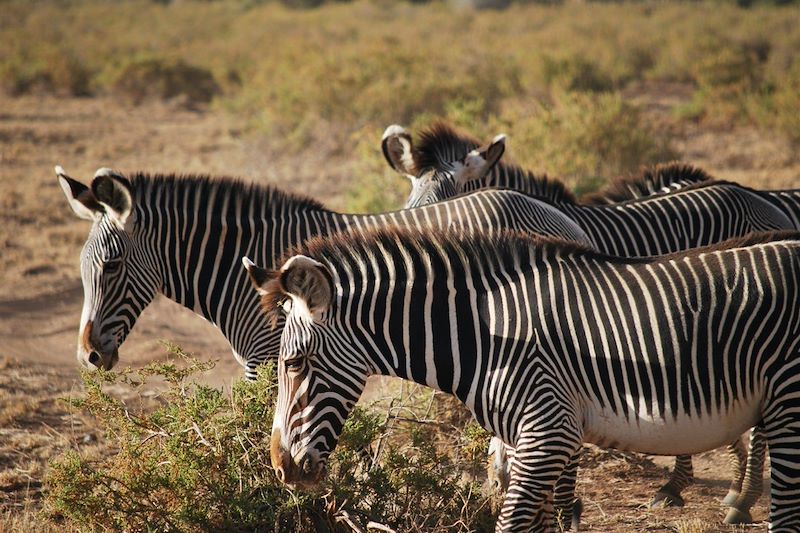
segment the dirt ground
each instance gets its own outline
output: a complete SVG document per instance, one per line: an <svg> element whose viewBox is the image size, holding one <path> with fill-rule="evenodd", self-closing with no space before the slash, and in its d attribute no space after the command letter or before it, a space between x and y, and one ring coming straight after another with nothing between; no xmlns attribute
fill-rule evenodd
<svg viewBox="0 0 800 533"><path fill-rule="evenodd" d="M242 135L234 120L215 110L188 110L178 103L158 102L131 108L108 98L62 99L46 96L0 97L0 531L29 529L33 523L19 518L38 509L46 461L68 447L94 446L99 438L88 419L68 412L57 398L80 393L75 350L82 295L77 259L89 226L70 212L52 168L60 164L74 177L87 182L98 167L108 166L120 169L233 175L310 194L333 208L341 207L347 186L347 150L331 145L297 158L284 155L268 139ZM663 480L668 458L624 460L620 454L594 454L593 466L581 471L579 491L585 502L583 531L714 531L725 513L718 502L725 494L729 476L725 454L721 450L700 455L696 461L696 484L685 492L687 504L683 509L647 510L646 502ZM686 97L683 87L640 88L636 95L654 119L672 129L683 160L700 165L718 177L764 188L800 187L800 163L796 154L784 142L752 129L711 130L701 125L678 125L670 120L669 108ZM198 354L220 360L207 379L210 383L226 387L241 374L223 337L214 327L166 298L160 298L146 310L120 352L121 364L137 366L158 359L164 352L157 340L169 339ZM753 512L759 523L743 530L765 532L766 496ZM397 187L407 187L399 177Z"/></svg>

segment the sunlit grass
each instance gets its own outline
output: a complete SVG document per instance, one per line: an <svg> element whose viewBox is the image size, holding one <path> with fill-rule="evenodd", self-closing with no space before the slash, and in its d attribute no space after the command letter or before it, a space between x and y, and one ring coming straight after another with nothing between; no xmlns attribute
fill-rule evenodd
<svg viewBox="0 0 800 533"><path fill-rule="evenodd" d="M642 120L637 106L619 96L630 84L677 82L687 85L695 96L675 109L675 121L706 121L717 128L746 123L800 143L799 94L800 9L760 5L745 10L731 3L644 3L560 5L513 4L506 10L475 11L452 8L446 1L423 4L374 0L327 4L311 10L289 9L279 3L233 2L25 2L4 2L4 19L0 31L0 83L10 93L44 90L64 94L134 93L134 98L179 96L196 102L217 94L213 102L233 114L245 129L269 136L290 152L303 153L324 135L345 147L363 141L363 132L379 132L391 122L419 128L435 117L447 117L466 129L489 139L500 128L509 135L510 152L520 165L554 173L587 190L599 178L626 173L672 156L668 134ZM400 205L376 171L379 160L369 156L355 182L351 209L382 209ZM175 64L191 71L192 76L174 76ZM194 90L200 77L209 90Z"/></svg>

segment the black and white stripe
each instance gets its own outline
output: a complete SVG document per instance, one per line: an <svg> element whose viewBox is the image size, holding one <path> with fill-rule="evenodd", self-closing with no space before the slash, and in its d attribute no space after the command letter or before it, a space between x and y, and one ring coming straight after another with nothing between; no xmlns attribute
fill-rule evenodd
<svg viewBox="0 0 800 533"><path fill-rule="evenodd" d="M588 244L585 233L568 217L548 204L514 191L483 191L433 206L374 215L337 214L306 198L286 194L272 188L248 185L231 180L188 177L134 175L129 178L105 169L94 180L109 180L130 193L130 211L123 225L94 197L91 190L60 172L70 204L94 222L81 256L81 268L86 296L81 324L81 338L90 320L95 341L92 354L110 354L102 366L110 368L116 360L117 350L132 329L139 314L159 292L206 318L218 327L229 342L238 361L245 366L246 377L254 379L259 363L277 356L280 329L269 328L259 311L257 297L250 288L239 260L244 256L254 257L259 263L273 266L285 252L310 237L352 228L363 229L389 224L416 227L460 227L470 232L506 228L557 236ZM79 346L79 358L89 359L88 351Z"/></svg>
<svg viewBox="0 0 800 533"><path fill-rule="evenodd" d="M509 488L496 530L500 531L553 531L551 501L554 485L583 442L652 454L689 454L715 448L755 425L766 436L772 465L770 532L800 531L800 292L800 234L767 236L654 258L616 258L561 243L511 233L498 237L402 230L366 234L348 234L307 242L262 289L264 308L275 314L278 300L290 301L279 361L279 398L273 429L273 458L288 483L313 483L336 442L345 420L371 374L397 375L456 395L472 412L479 423L516 449Z"/></svg>
<svg viewBox="0 0 800 533"><path fill-rule="evenodd" d="M709 181L708 175L694 168L675 164L662 166L645 172L637 179L617 182L615 187L601 197L610 196L624 201L626 193L636 198L615 204L596 205L579 203L562 183L532 173L515 166L498 162L478 173L476 179L462 170L471 164L480 166L483 156L490 148L481 148L476 141L444 124L436 124L421 134L421 142L415 147L409 135L398 126L390 127L384 136L384 153L391 166L402 173L416 173L407 206L428 205L464 192L500 186L522 191L545 198L569 215L586 231L598 251L626 257L659 255L711 244L753 232L796 228L791 218L769 198L731 183ZM657 491L653 503L682 504L681 492L692 480L691 458L678 457L671 479ZM749 507L743 506L752 499L743 497L734 501L729 520L741 520L748 516ZM731 495L744 473L743 469L735 469ZM738 456L742 443L738 440L728 448L734 458ZM780 196L787 205L795 197L787 193ZM664 194L664 190L675 190L670 194ZM653 196L642 196L649 191ZM745 492L754 492L746 487Z"/></svg>
<svg viewBox="0 0 800 533"><path fill-rule="evenodd" d="M690 166L673 164L658 166L639 177L625 180L616 180L602 190L582 198L581 202L589 204L612 204L659 194L673 192L700 183L710 184L717 183L711 176ZM762 190L752 189L735 184L743 189L762 198L781 210L791 221L795 229L800 229L800 189L772 190ZM453 184L444 186L438 197L450 197L461 192ZM435 195L433 184L424 184L429 189L425 197L430 198ZM525 190L524 183L521 188L508 186L516 190ZM428 201L419 205L425 205Z"/></svg>

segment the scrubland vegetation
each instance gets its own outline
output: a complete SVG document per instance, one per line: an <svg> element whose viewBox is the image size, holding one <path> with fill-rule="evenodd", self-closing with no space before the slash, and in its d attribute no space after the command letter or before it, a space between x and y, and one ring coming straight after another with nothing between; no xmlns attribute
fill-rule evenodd
<svg viewBox="0 0 800 533"><path fill-rule="evenodd" d="M557 175L583 190L595 187L599 178L634 172L642 165L675 158L668 129L642 120L637 104L622 96L641 84L682 84L691 91L691 100L675 111L675 121L701 121L721 126L750 124L800 143L800 9L758 4L744 10L731 2L538 5L513 3L507 10L460 10L445 2L417 3L376 1L333 3L306 10L291 9L280 3L245 2L5 2L0 51L0 82L7 92L49 91L74 95L111 93L126 101L178 97L188 105L210 101L241 119L243 127L278 138L289 151L313 150L314 143L334 143L363 157L352 209L377 210L397 205L398 197L386 191L379 176L383 166L373 147L384 127L392 122L419 128L435 117L445 117L485 138L504 130L509 135L512 154L518 163Z"/></svg>
<svg viewBox="0 0 800 533"><path fill-rule="evenodd" d="M273 366L265 367L255 383L239 381L230 392L192 383L196 373L213 368L213 363L201 362L185 354L180 348L169 344L168 362L150 365L135 372L83 374L86 396L69 400L73 407L96 416L110 445L89 455L70 452L53 462L47 480L47 513L52 521L67 519L86 530L133 531L349 531L372 522L403 531L490 531L493 525L492 505L480 486L488 437L473 423L466 424L464 413L449 397L416 387L390 399L377 399L368 407L358 407L349 420L329 467L328 481L315 495L291 491L277 480L270 465L269 452L272 412L277 389ZM166 383L166 389L153 400L135 396L126 402L106 391L111 384L139 391L155 379Z"/></svg>

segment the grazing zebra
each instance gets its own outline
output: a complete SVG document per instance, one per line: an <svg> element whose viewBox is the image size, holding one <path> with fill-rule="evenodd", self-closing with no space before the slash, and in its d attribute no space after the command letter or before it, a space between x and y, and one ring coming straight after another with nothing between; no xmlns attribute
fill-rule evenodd
<svg viewBox="0 0 800 533"><path fill-rule="evenodd" d="M111 369L118 361L118 350L140 314L159 292L206 318L221 330L249 379L255 378L258 365L268 358L277 356L279 332L267 327L259 311L257 297L253 292L240 265L241 256L251 255L264 264L273 265L287 250L308 238L350 228L364 228L386 224L441 227L456 226L471 231L490 228L510 228L558 236L584 243L590 242L573 221L549 205L513 191L484 191L434 206L376 215L355 215L335 213L307 198L287 194L273 188L244 184L233 180L136 174L129 178L106 168L97 172L90 186L83 185L56 167L57 176L69 203L77 215L94 222L81 254L81 273L84 289L84 302L79 331L77 359L87 367Z"/></svg>
<svg viewBox="0 0 800 533"><path fill-rule="evenodd" d="M672 165L645 175L641 183L668 186L683 177L689 184L670 194L660 194L609 205L580 205L562 183L534 175L515 166L500 164L497 145L503 143L502 135L487 146L475 149L477 142L440 123L422 133L420 144L413 146L409 135L398 126L388 127L382 143L385 157L391 166L405 175L418 174L412 181L412 191L406 206L428 205L466 191L501 185L543 196L571 216L587 233L601 252L628 257L665 254L713 243L752 232L796 228L786 214L767 199L734 184L702 181L706 174L687 167ZM747 476L745 469L746 454L740 439L729 447L734 473L730 491L722 502L732 507L725 521L732 523L750 522L749 509L760 494L760 482L742 489L742 482ZM657 492L651 504L683 505L680 493L692 480L691 457L677 457L673 475ZM756 440L755 448L764 444Z"/></svg>
<svg viewBox="0 0 800 533"><path fill-rule="evenodd" d="M375 232L343 234L307 241L272 274L244 260L268 316L286 314L278 366L279 389L271 441L271 461L281 481L305 487L318 482L348 416L361 394L369 374L399 376L455 395L468 407L479 424L515 448L510 484L497 524L496 531L552 531L553 486L584 442L653 454L690 454L712 449L731 441L749 427L758 426L767 438L771 463L770 532L800 532L800 233L761 235L655 258L615 258L576 245L509 232L494 236L384 228Z"/></svg>

